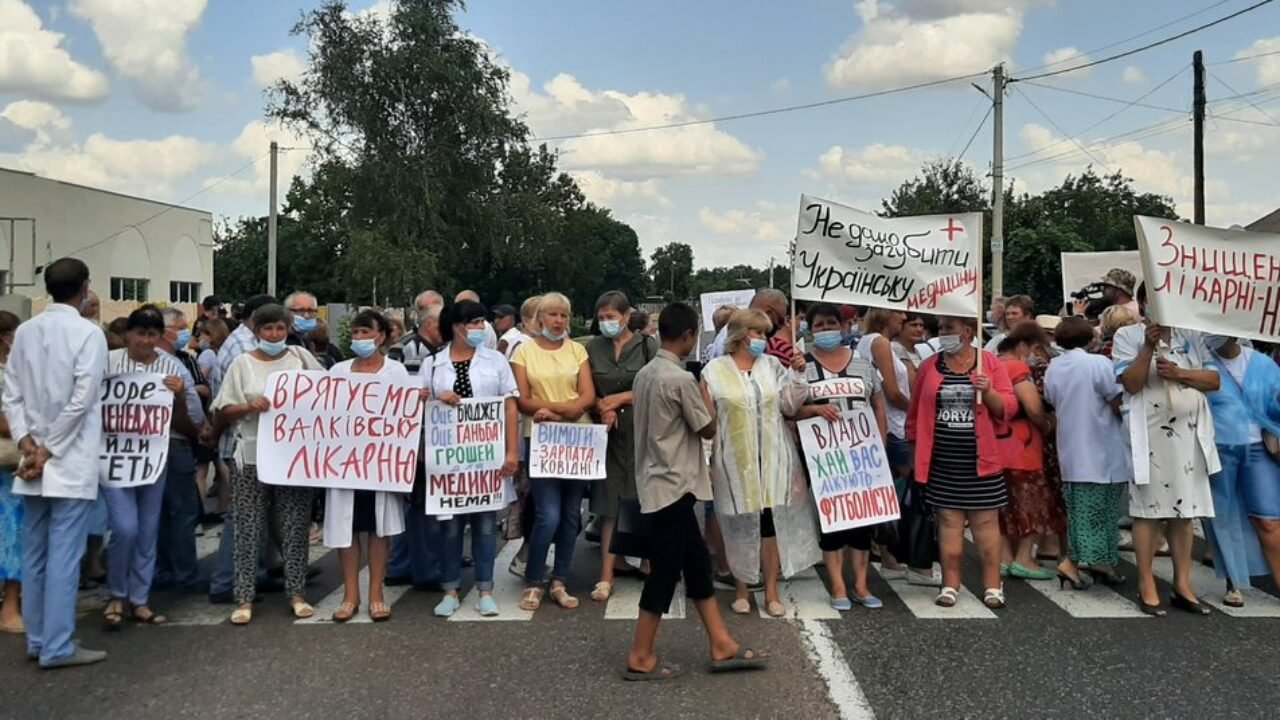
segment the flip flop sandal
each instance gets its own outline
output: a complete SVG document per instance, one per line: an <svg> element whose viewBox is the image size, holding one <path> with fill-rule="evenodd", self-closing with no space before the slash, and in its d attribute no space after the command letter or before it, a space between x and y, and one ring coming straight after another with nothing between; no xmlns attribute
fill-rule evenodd
<svg viewBox="0 0 1280 720"><path fill-rule="evenodd" d="M124 614L123 601L117 600L112 600L107 603L103 612L103 618L104 628L108 630L118 630L123 626Z"/></svg>
<svg viewBox="0 0 1280 720"><path fill-rule="evenodd" d="M295 618L300 619L307 619L313 617L315 613L314 607L305 601L296 601L291 603L291 609Z"/></svg>
<svg viewBox="0 0 1280 720"><path fill-rule="evenodd" d="M391 617L391 608L384 602L371 603L369 612L371 620L376 623L388 621Z"/></svg>
<svg viewBox="0 0 1280 720"><path fill-rule="evenodd" d="M1229 607L1236 608L1242 608L1245 604L1245 599L1242 592L1237 589L1228 592L1224 595L1223 604Z"/></svg>
<svg viewBox="0 0 1280 720"><path fill-rule="evenodd" d="M521 610L528 612L536 612L540 607L543 596L543 590L540 588L527 588L524 592L519 606Z"/></svg>
<svg viewBox="0 0 1280 720"><path fill-rule="evenodd" d="M359 604L355 604L345 602L340 604L331 617L332 622L339 623L344 623L349 621L354 618L359 609Z"/></svg>
<svg viewBox="0 0 1280 720"><path fill-rule="evenodd" d="M629 667L621 673L622 678L627 681L641 682L660 681L671 680L679 677L683 674L683 670L677 665L664 665L660 663L654 670L646 672L633 670Z"/></svg>
<svg viewBox="0 0 1280 720"><path fill-rule="evenodd" d="M166 617L155 612L145 605L134 609L132 616L133 621L140 624L162 625L168 621ZM146 615L138 613L140 610L146 612Z"/></svg>
<svg viewBox="0 0 1280 720"><path fill-rule="evenodd" d="M990 609L1001 609L1005 607L1006 601L1003 590L998 588L989 588L984 593L983 602L986 607Z"/></svg>
<svg viewBox="0 0 1280 720"><path fill-rule="evenodd" d="M594 586L590 596L593 601L598 602L605 602L609 600L612 594L612 586L610 583L601 581Z"/></svg>
<svg viewBox="0 0 1280 720"><path fill-rule="evenodd" d="M556 604L565 609L575 609L579 607L579 599L569 594L564 586L559 586L551 590L550 596Z"/></svg>
<svg viewBox="0 0 1280 720"><path fill-rule="evenodd" d="M734 657L722 660L712 660L709 666L709 671L714 673L761 668L766 665L770 657L769 653L740 647L739 651Z"/></svg>
<svg viewBox="0 0 1280 720"><path fill-rule="evenodd" d="M238 608L232 612L230 619L230 623L235 626L246 626L252 621L252 609L248 608Z"/></svg>
<svg viewBox="0 0 1280 720"><path fill-rule="evenodd" d="M959 588L944 587L939 593L935 600L935 605L946 608L954 607L958 601Z"/></svg>

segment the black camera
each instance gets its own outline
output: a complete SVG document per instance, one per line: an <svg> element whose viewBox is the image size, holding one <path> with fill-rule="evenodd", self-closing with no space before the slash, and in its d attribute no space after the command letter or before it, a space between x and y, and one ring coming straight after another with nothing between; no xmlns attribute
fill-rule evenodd
<svg viewBox="0 0 1280 720"><path fill-rule="evenodd" d="M1104 283L1096 282L1085 286L1071 293L1071 297L1076 300L1092 300L1102 296L1103 291L1106 286Z"/></svg>

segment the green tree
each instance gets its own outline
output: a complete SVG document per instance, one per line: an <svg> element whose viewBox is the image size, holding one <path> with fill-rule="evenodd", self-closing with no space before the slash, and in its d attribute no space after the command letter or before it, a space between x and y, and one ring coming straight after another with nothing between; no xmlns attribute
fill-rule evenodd
<svg viewBox="0 0 1280 720"><path fill-rule="evenodd" d="M688 244L672 242L653 251L649 268L649 278L653 292L669 300L685 300L690 298L690 282L693 275L693 264L694 258L692 249Z"/></svg>
<svg viewBox="0 0 1280 720"><path fill-rule="evenodd" d="M888 199L882 201L882 215L889 217L936 214L977 212L990 213L990 191L971 167L954 158L934 161L925 164L917 176L899 186Z"/></svg>

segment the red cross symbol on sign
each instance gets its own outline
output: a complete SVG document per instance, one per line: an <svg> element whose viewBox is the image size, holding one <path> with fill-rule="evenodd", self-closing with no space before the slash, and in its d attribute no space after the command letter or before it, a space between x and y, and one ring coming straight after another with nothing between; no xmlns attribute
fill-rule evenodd
<svg viewBox="0 0 1280 720"><path fill-rule="evenodd" d="M956 225L954 218L949 218L947 227L940 230L948 234L948 242L954 242L954 234L958 232L966 232L963 226Z"/></svg>

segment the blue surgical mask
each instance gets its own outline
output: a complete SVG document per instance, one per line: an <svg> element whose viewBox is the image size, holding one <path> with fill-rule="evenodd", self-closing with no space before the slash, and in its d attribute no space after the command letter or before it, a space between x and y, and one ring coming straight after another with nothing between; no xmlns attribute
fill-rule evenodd
<svg viewBox="0 0 1280 720"><path fill-rule="evenodd" d="M484 345L486 340L486 333L484 329L467 329L466 342L471 348L478 348Z"/></svg>
<svg viewBox="0 0 1280 720"><path fill-rule="evenodd" d="M377 342L373 339L353 339L351 342L351 351L360 358L370 358L377 350Z"/></svg>
<svg viewBox="0 0 1280 720"><path fill-rule="evenodd" d="M287 349L287 345L285 341L270 342L262 339L258 339L256 345L257 349L263 353L271 357L275 357L284 353Z"/></svg>
<svg viewBox="0 0 1280 720"><path fill-rule="evenodd" d="M294 330L300 333L309 333L317 327L318 322L316 318L304 317L296 314L293 319L293 326Z"/></svg>
<svg viewBox="0 0 1280 720"><path fill-rule="evenodd" d="M548 328L543 328L542 333L543 337L548 340L554 342L564 341L568 336L568 332L555 333Z"/></svg>
<svg viewBox="0 0 1280 720"><path fill-rule="evenodd" d="M180 350L186 349L190 342L192 335L190 331L186 330L182 330L177 333L175 341L175 349Z"/></svg>
<svg viewBox="0 0 1280 720"><path fill-rule="evenodd" d="M961 342L959 334L952 334L948 335L940 335L937 337L940 349L944 354L951 355L957 353L961 348Z"/></svg>
<svg viewBox="0 0 1280 720"><path fill-rule="evenodd" d="M842 332L833 330L820 332L813 334L813 341L815 346L822 350L832 350L840 346L843 342Z"/></svg>
<svg viewBox="0 0 1280 720"><path fill-rule="evenodd" d="M604 320L599 323L600 332L603 336L611 339L619 336L622 332L622 326L620 322L616 320Z"/></svg>
<svg viewBox="0 0 1280 720"><path fill-rule="evenodd" d="M1217 354L1223 346L1230 342L1233 338L1230 336L1221 335L1217 334L1205 333L1203 339L1208 349Z"/></svg>
<svg viewBox="0 0 1280 720"><path fill-rule="evenodd" d="M767 344L766 340L761 338L754 338L750 340L748 347L750 354L755 357L760 357L764 354Z"/></svg>

